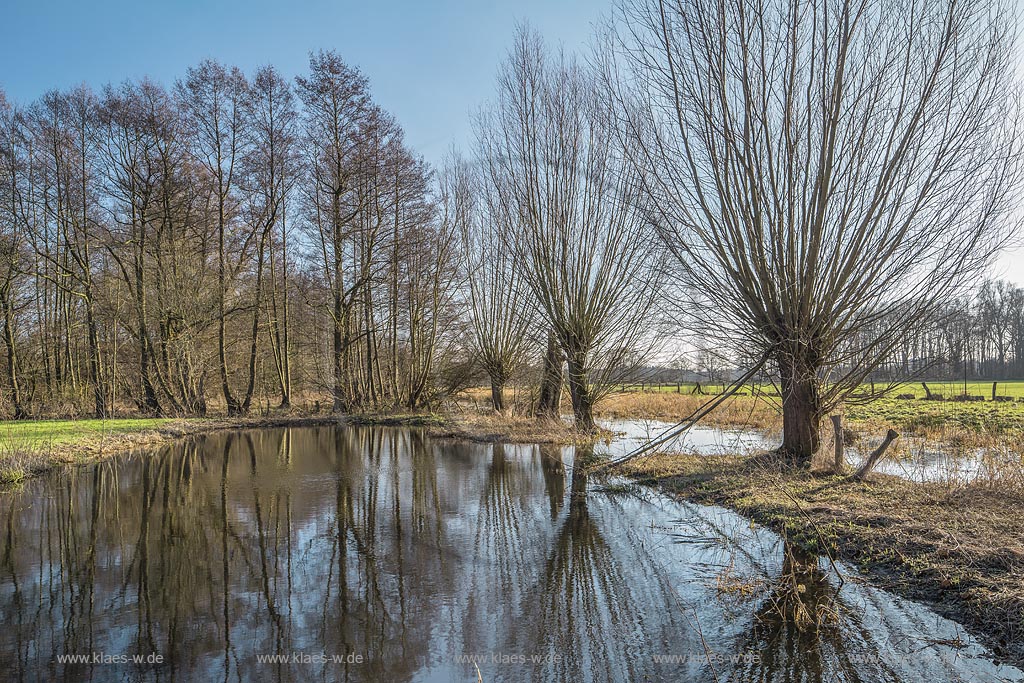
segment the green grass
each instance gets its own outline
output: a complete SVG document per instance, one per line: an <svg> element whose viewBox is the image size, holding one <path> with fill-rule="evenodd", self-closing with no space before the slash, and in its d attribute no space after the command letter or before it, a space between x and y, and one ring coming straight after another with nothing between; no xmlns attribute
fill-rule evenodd
<svg viewBox="0 0 1024 683"><path fill-rule="evenodd" d="M29 476L60 464L81 463L100 457L107 446L126 447L126 441L136 434L155 431L171 419L139 418L137 419L0 421L0 487L16 487Z"/></svg>
<svg viewBox="0 0 1024 683"><path fill-rule="evenodd" d="M616 390L624 389L628 392L646 391L653 392L681 393L686 394L691 393L695 387L694 383L669 384L637 383L627 383L614 386ZM963 394L965 385L963 381L926 381L932 394L939 394L948 398ZM1016 399L1024 399L1024 380L997 381L996 395L1010 397ZM992 399L992 381L971 381L966 384L967 394ZM917 398L924 398L926 394L920 381L913 381L898 386L893 390L893 394L912 394ZM740 390L749 394L756 391L764 393L778 392L777 388L770 384L747 384ZM704 391L710 393L722 391L722 382L701 384ZM884 382L877 382L875 387L879 392L889 386ZM864 384L862 390L866 393L870 392L870 384Z"/></svg>
<svg viewBox="0 0 1024 683"><path fill-rule="evenodd" d="M129 434L156 428L171 420L162 418L137 418L139 419L83 420L50 420L10 421L0 422L0 448L13 448L36 449L74 444L87 440L94 440L105 436Z"/></svg>
<svg viewBox="0 0 1024 683"><path fill-rule="evenodd" d="M900 400L887 397L864 404L852 404L847 407L847 418L854 422L884 422L899 428L915 432L923 432L935 429L961 428L969 432L1008 433L1024 433L1024 403L1017 402L1005 403L988 401L963 403L944 401Z"/></svg>
<svg viewBox="0 0 1024 683"><path fill-rule="evenodd" d="M965 385L963 381L948 381L938 382L926 381L932 394L940 394L948 398L964 394ZM997 381L996 395L1010 397L1016 399L1024 398L1024 381L1020 380ZM966 383L967 395L982 396L987 400L991 400L992 392L992 381L970 381ZM913 394L917 398L924 398L926 394L920 380L902 385L895 390L893 394Z"/></svg>

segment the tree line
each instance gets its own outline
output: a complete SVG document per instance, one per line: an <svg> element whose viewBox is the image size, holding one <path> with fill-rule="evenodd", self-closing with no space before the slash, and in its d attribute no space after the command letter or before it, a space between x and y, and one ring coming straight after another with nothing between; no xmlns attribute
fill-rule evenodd
<svg viewBox="0 0 1024 683"><path fill-rule="evenodd" d="M105 418L126 407L157 415L204 414L213 406L232 415L247 415L258 401L288 408L296 395L328 398L333 411L429 407L471 381L490 381L494 409L505 410L505 386L514 375L539 371L535 413L558 418L564 385L581 428L593 429L593 406L617 373L642 356L642 324L660 290L652 227L631 203L636 190L617 144L610 110L597 98L597 76L570 57L553 58L535 33L521 31L493 106L480 120L478 153L470 161L455 155L440 169L432 169L405 145L399 123L372 101L367 80L333 53L314 53L307 74L289 82L270 66L248 77L236 68L205 60L168 89L148 80L107 87L97 94L84 87L49 93L24 108L2 105L3 191L0 305L4 334L4 386L11 416L88 413Z"/></svg>
<svg viewBox="0 0 1024 683"><path fill-rule="evenodd" d="M50 92L24 108L0 103L0 308L4 340L3 385L10 415L91 413L101 418L127 406L152 414L204 414L213 401L229 414L246 414L260 398L287 408L298 393L326 393L336 410L388 404L418 407L432 400L458 331L451 326L457 242L447 200L433 189L431 169L406 145L399 123L372 100L367 79L332 52L312 54L308 74L289 82L271 66L249 75L213 61L202 62L169 88L145 79L95 91L82 87Z"/></svg>
<svg viewBox="0 0 1024 683"><path fill-rule="evenodd" d="M820 445L822 419L874 375L917 357L957 356L938 329L1017 229L1015 202L1023 171L1011 9L1003 0L890 3L883 0L785 0L773 4L708 0L621 0L585 58L548 47L536 32L521 26L497 76L494 94L475 115L473 145L433 170L405 146L398 122L372 101L367 80L333 53L312 54L308 74L288 82L269 66L252 75L206 61L168 89L149 81L49 94L25 108L3 107L0 295L8 401L15 416L83 405L89 393L97 416L126 401L149 413L202 413L214 402L231 414L248 413L257 399L288 405L296 394L328 396L333 411L434 405L460 387L486 376L494 409L506 410L504 387L515 376L531 386L530 411L557 417L565 386L578 428L593 430L593 406L617 379L642 366L662 340L697 335L703 346L741 356L777 380L781 395L784 451L805 464ZM1008 362L1010 332L964 342L963 357ZM979 300L1002 303L993 284Z"/></svg>
<svg viewBox="0 0 1024 683"><path fill-rule="evenodd" d="M949 302L943 314L930 324L909 334L893 356L874 373L885 380L918 377L955 380L963 378L997 380L1024 378L1024 288L1006 280L986 279L973 292Z"/></svg>
<svg viewBox="0 0 1024 683"><path fill-rule="evenodd" d="M972 380L1024 380L1024 287L1006 280L987 278L975 287L952 299L926 324L909 330L892 353L871 372L867 379L880 383L931 380L963 381L965 376ZM685 352L673 355L666 361L636 368L623 379L623 387L645 383L656 385L707 383L713 385L727 385L753 360L736 349L702 345L699 339L689 339ZM898 322L886 320L879 328L893 328ZM887 383L881 390L889 391ZM772 379L769 372L763 378Z"/></svg>

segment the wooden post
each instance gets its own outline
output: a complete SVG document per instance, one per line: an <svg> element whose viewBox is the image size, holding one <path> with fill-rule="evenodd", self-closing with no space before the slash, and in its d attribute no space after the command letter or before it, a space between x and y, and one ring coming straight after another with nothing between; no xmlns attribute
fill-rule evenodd
<svg viewBox="0 0 1024 683"><path fill-rule="evenodd" d="M834 473L841 474L844 468L844 440L842 424L842 417L839 413L830 416L834 429Z"/></svg>
<svg viewBox="0 0 1024 683"><path fill-rule="evenodd" d="M993 380L992 387L992 402L996 401L997 389L997 382Z"/></svg>

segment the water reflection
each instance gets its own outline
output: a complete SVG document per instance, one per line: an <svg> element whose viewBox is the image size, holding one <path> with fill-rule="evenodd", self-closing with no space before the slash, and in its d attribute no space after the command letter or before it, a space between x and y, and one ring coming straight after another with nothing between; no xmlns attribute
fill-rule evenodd
<svg viewBox="0 0 1024 683"><path fill-rule="evenodd" d="M574 461L587 455L570 449L435 441L415 430L325 427L229 433L188 441L149 457L124 459L32 481L21 491L0 497L0 616L0 666L9 680L216 680L477 681L527 681L816 680L1023 679L1019 671L989 665L980 646L951 649L956 627L915 606L862 586L846 586L839 595L815 558L800 557L773 535L724 510L676 503L659 496L598 493ZM757 588L734 600L722 592L723 571ZM806 628L799 609L836 614L823 628ZM85 657L88 662L68 663L68 655Z"/></svg>

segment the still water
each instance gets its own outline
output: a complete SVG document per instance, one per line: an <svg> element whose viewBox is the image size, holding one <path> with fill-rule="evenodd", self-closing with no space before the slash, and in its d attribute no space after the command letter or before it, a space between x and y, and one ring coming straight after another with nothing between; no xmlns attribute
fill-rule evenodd
<svg viewBox="0 0 1024 683"><path fill-rule="evenodd" d="M936 443L930 439L903 433L900 440L872 470L880 474L894 476L918 483L931 482L956 485L998 480L1004 472L1019 472L1024 463L1019 449L1010 443L991 448L964 448L950 444ZM778 448L781 443L781 434L749 429L711 427L697 425L659 446L660 452L702 455L751 455ZM661 420L602 420L599 425L616 434L614 439L598 445L597 452L609 457L622 456L648 444L651 440L673 432L678 426ZM845 453L848 466L855 468L861 465L865 456L882 441L880 433L873 440L869 434L859 447L846 446ZM826 451L831 452L831 445L826 443Z"/></svg>
<svg viewBox="0 0 1024 683"><path fill-rule="evenodd" d="M849 570L841 590L833 566L792 551L774 534L722 509L684 504L633 486L586 480L571 448L491 445L432 439L416 429L311 427L217 434L184 442L145 457L130 456L29 481L21 491L0 494L0 678L5 680L132 681L917 681L1024 681L1022 671L997 664L964 630L921 607L861 584Z"/></svg>

